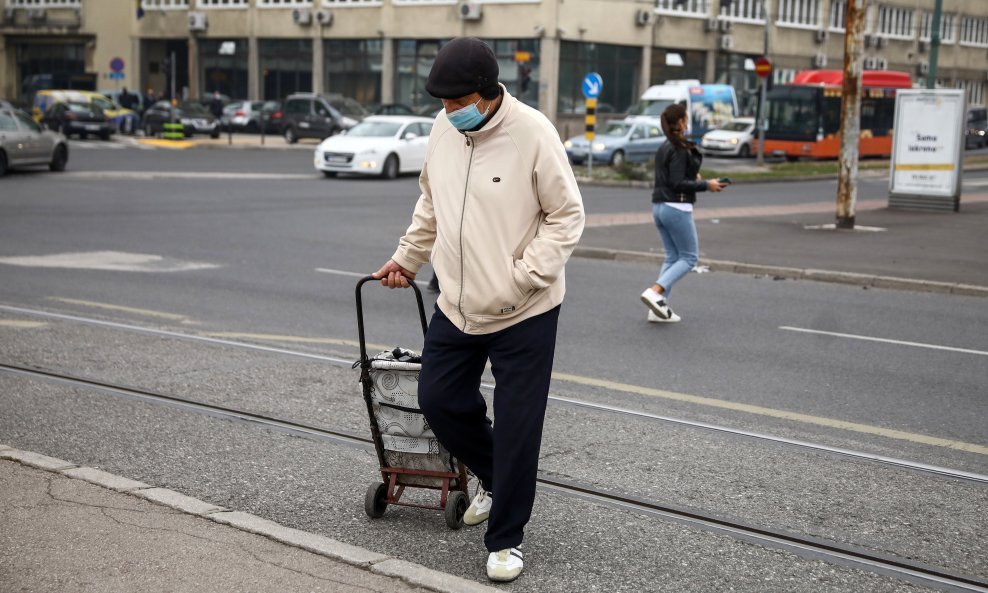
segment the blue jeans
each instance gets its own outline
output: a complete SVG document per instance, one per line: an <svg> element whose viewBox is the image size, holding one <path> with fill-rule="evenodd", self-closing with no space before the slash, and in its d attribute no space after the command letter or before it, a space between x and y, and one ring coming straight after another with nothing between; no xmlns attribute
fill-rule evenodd
<svg viewBox="0 0 988 593"><path fill-rule="evenodd" d="M691 212L685 212L672 207L662 202L653 205L653 218L663 243L665 254L665 260L656 283L663 287L666 297L671 293L672 286L688 273L696 264L698 260L698 236Z"/></svg>

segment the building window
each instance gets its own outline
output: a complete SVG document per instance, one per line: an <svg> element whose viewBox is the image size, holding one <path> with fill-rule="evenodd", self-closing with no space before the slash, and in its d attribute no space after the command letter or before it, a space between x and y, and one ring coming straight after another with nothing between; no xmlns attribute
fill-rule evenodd
<svg viewBox="0 0 988 593"><path fill-rule="evenodd" d="M258 49L259 51L263 93L263 100L283 100L287 95L299 92L312 92L312 41L307 39L260 39Z"/></svg>
<svg viewBox="0 0 988 593"><path fill-rule="evenodd" d="M877 35L885 37L903 39L914 39L914 10L906 8L884 5L878 6L877 22L874 31Z"/></svg>
<svg viewBox="0 0 988 593"><path fill-rule="evenodd" d="M817 28L819 24L819 0L778 0L778 17L777 24L789 26Z"/></svg>
<svg viewBox="0 0 988 593"><path fill-rule="evenodd" d="M980 105L985 103L985 84L983 81L971 80L958 80L952 85L956 88L963 89L967 92L967 100L969 104L973 104ZM946 87L949 86L945 84L942 86Z"/></svg>
<svg viewBox="0 0 988 593"><path fill-rule="evenodd" d="M956 43L955 14L942 13L941 17L940 30L940 37L941 43ZM933 12L923 12L921 17L920 36L920 40L925 41L930 41L932 28Z"/></svg>
<svg viewBox="0 0 988 593"><path fill-rule="evenodd" d="M762 8L763 0L734 0L728 5L721 4L720 16L728 20L739 22L748 22L758 24L764 23L764 16L762 12ZM771 0L764 0L765 4Z"/></svg>
<svg viewBox="0 0 988 593"><path fill-rule="evenodd" d="M189 5L188 0L141 0L141 7L145 10L187 10Z"/></svg>
<svg viewBox="0 0 988 593"><path fill-rule="evenodd" d="M345 7L349 6L356 7L366 7L381 6L383 2L380 0L322 0L323 6L330 7Z"/></svg>
<svg viewBox="0 0 988 593"><path fill-rule="evenodd" d="M640 47L593 43L562 41L560 50L558 113L562 114L569 113L584 113L586 100L582 92L582 82L587 73L597 72L603 78L603 90L598 98L597 113L601 115L612 113L627 113L629 108L638 101L638 94L642 56Z"/></svg>
<svg viewBox="0 0 988 593"><path fill-rule="evenodd" d="M399 5L413 6L420 5L444 5L455 4L458 0L392 0L392 4Z"/></svg>
<svg viewBox="0 0 988 593"><path fill-rule="evenodd" d="M381 103L381 78L383 58L383 42L379 39L354 40L327 40L323 42L324 60L326 70L325 85L327 92L340 94L354 99L364 105Z"/></svg>
<svg viewBox="0 0 988 593"><path fill-rule="evenodd" d="M988 18L968 17L963 17L961 23L960 43L963 45L969 45L981 47L988 47Z"/></svg>
<svg viewBox="0 0 988 593"><path fill-rule="evenodd" d="M96 79L95 74L85 74L85 47L81 44L17 44L16 59L21 98L30 102L37 91L47 89L68 89L95 90Z"/></svg>
<svg viewBox="0 0 988 593"><path fill-rule="evenodd" d="M227 40L213 39L200 39L199 44L199 56L202 74L201 94L205 95L213 91L217 91L232 98L244 98L248 96L248 44L246 39Z"/></svg>
<svg viewBox="0 0 988 593"><path fill-rule="evenodd" d="M656 11L660 13L681 16L687 16L701 18L707 18L709 14L710 0L656 0L655 7Z"/></svg>
<svg viewBox="0 0 988 593"><path fill-rule="evenodd" d="M829 27L831 31L838 32L845 32L846 9L847 5L846 0L832 0L831 3L830 10Z"/></svg>
<svg viewBox="0 0 988 593"><path fill-rule="evenodd" d="M9 8L73 8L81 6L81 0L8 0L7 4Z"/></svg>
<svg viewBox="0 0 988 593"><path fill-rule="evenodd" d="M313 0L257 0L257 6L267 8L278 8L301 7L311 7L313 3Z"/></svg>
<svg viewBox="0 0 988 593"><path fill-rule="evenodd" d="M197 7L201 9L246 9L249 3L248 0L197 0Z"/></svg>

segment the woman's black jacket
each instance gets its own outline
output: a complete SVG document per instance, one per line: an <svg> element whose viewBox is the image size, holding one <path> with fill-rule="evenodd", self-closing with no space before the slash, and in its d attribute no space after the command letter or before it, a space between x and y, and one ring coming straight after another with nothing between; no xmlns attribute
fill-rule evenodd
<svg viewBox="0 0 988 593"><path fill-rule="evenodd" d="M678 148L672 143L667 141L658 149L655 159L655 182L652 197L652 203L669 202L694 203L696 198L696 192L707 191L708 186L706 181L696 181L702 162L702 156L692 144L687 148Z"/></svg>

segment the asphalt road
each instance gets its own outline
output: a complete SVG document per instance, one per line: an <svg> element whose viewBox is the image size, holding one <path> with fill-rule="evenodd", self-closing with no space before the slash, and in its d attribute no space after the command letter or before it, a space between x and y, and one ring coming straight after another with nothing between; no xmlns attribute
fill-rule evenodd
<svg viewBox="0 0 988 593"><path fill-rule="evenodd" d="M417 199L416 180L324 179L313 174L306 151L151 150L86 148L74 150L69 174L17 173L0 182L0 304L204 334L356 358L353 288L357 275L375 270L391 253ZM695 275L676 287L687 324L649 325L637 296L656 270L642 264L573 259L567 268L568 292L560 323L554 394L986 474L986 316L983 300L716 273ZM985 542L984 491L980 488L813 455L688 428L583 412L555 403L545 438L542 469L665 500L903 554L985 576L984 560L960 552ZM344 502L373 475L373 460L362 451L334 450L252 429L9 377L0 377L0 441L83 463L97 462L118 472L369 547L407 550L409 559L473 578L473 561L445 556L477 537L450 535L438 550L390 533L424 530L433 520L406 513L382 530ZM896 583L844 572L830 578L816 564L776 558L664 526L541 495L531 541L542 554L537 573L546 579L522 581L511 590L725 590L737 584L739 590L820 590L897 590ZM360 431L366 426L349 370L333 370L112 331L54 322L43 332L11 329L25 316L0 309L2 357L186 394ZM368 338L376 344L419 345L412 294L367 287ZM812 182L795 192L781 184L739 185L717 198L751 206L820 198L833 190L830 182ZM45 266L8 258L108 251L161 256L162 260L119 260L120 271ZM644 199L641 190L587 187L583 190L588 212L638 211ZM796 330L850 333L873 338L870 342ZM677 566L679 548L688 548L696 566ZM106 264L107 256L86 256L71 265ZM778 580L769 586L751 577L761 569ZM325 492L326 506L310 505L313 491ZM149 180L147 172L175 171L173 178ZM938 531L945 523L957 530L945 540ZM865 182L862 191L880 191L878 180Z"/></svg>

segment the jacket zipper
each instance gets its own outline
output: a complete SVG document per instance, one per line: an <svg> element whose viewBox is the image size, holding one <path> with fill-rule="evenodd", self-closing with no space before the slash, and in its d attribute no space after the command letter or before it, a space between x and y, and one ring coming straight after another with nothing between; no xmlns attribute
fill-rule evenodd
<svg viewBox="0 0 988 593"><path fill-rule="evenodd" d="M464 266L465 255L463 247L463 223L465 218L465 214L470 176L475 145L474 141L468 137L467 142L470 147L470 153L468 161L468 166L463 195L463 199L461 211L461 218L459 230L460 263L461 273L461 288L458 303L458 310L461 316L463 325L462 331L466 332L467 321L464 313L462 307L465 279L465 264Z"/></svg>

